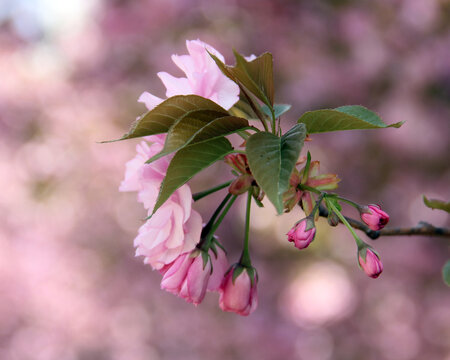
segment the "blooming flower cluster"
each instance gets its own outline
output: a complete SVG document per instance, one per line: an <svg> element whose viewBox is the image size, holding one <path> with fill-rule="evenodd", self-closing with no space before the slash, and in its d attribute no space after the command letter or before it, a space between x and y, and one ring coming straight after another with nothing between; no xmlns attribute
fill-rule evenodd
<svg viewBox="0 0 450 360"><path fill-rule="evenodd" d="M207 291L220 291L220 306L225 311L232 311L246 316L256 308L256 282L248 283L245 272L234 281L229 282L229 276L224 277L228 267L228 261L224 251L213 243L206 249L200 247L202 231L202 219L199 213L192 208L193 201L190 187L186 184L177 189L163 205L152 215L152 210L157 200L161 184L165 176L171 159L170 154L150 163L145 162L162 150L166 135L151 135L136 146L137 155L126 164L125 178L120 185L119 191L132 191L138 193L138 201L142 203L151 216L140 228L137 236L134 241L137 256L144 256L144 261L162 274L161 288L179 296L197 306L203 299ZM228 109L238 100L239 89L236 84L223 75L209 54L213 54L223 61L223 56L212 47L198 40L185 42L190 55L173 55L172 60L187 76L179 79L165 72L157 73L166 88L166 96L193 94L207 98ZM139 99L150 111L164 100L145 91Z"/></svg>
<svg viewBox="0 0 450 360"><path fill-rule="evenodd" d="M148 217L135 238L136 256L144 256L144 262L162 274L161 288L197 305L202 302L207 291L216 291L220 293L219 303L220 309L247 316L257 308L257 273L251 262L249 247L250 209L253 201L262 206L265 195L274 204L278 213L288 212L298 205L304 210L306 217L297 222L286 235L298 250L307 248L316 236L315 222L323 210L328 211L328 222L332 227L341 222L347 226L355 239L358 249L358 263L368 276L375 278L382 272L383 266L376 251L359 238L341 212L340 202L346 202L359 210L363 222L373 231L383 229L390 217L376 205L362 206L328 191L336 189L340 179L334 174L320 174L320 161L311 161L310 153L299 162L300 153L307 133L316 126L326 126L330 118L315 117L320 123L309 128L300 122L283 135L278 119L290 106L273 104L272 56L267 53L260 56L245 57L236 53L235 67L225 65L223 56L212 47L198 40L186 42L189 55L173 55L172 60L186 75L179 78L165 72L157 73L166 88L166 101L145 91L137 100L145 104L149 112L138 120L132 129L123 139L144 135L144 140L136 146L137 155L126 164L125 178L120 185L120 191L136 191L138 199L148 211ZM236 198L247 192L247 202L244 244L240 260L230 267L225 250L215 236L215 232ZM193 196L186 181L206 167L222 159L232 168L233 180ZM205 226L199 213L192 208L193 201L228 186L228 193ZM350 115L371 113L367 109L343 107L339 111L331 110L333 118L344 116L340 121L347 121ZM244 139L245 151L234 149L225 136L237 133ZM261 121L264 132L249 123L255 116ZM339 125L346 129L359 123L352 120L349 124ZM295 167L303 162L305 166L300 170ZM254 101L253 95L266 105ZM244 100L238 101L241 90ZM168 132L167 139L159 132Z"/></svg>

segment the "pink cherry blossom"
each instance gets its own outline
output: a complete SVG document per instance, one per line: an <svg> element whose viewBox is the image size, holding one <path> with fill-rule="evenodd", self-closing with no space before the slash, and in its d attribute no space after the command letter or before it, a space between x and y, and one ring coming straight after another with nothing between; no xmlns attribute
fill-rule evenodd
<svg viewBox="0 0 450 360"><path fill-rule="evenodd" d="M172 61L185 73L186 77L177 78L165 72L160 72L157 74L166 88L166 96L171 97L177 95L182 95L195 94L212 100L226 109L231 108L239 99L239 89L238 85L226 77L221 71L208 53L214 54L224 63L224 58L218 51L211 46L199 40L189 40L185 42L190 55L172 55ZM140 97L139 101L145 103L149 111L163 100L145 91Z"/></svg>
<svg viewBox="0 0 450 360"><path fill-rule="evenodd" d="M364 271L369 277L376 278L380 275L383 270L383 265L377 254L375 254L372 250L368 249L367 249L365 262L361 254L358 257L359 263Z"/></svg>
<svg viewBox="0 0 450 360"><path fill-rule="evenodd" d="M134 244L136 248L136 256L145 256L144 262L149 264L155 269L161 269L163 266L172 262L179 256L194 249L200 238L202 227L202 219L199 213L191 209L190 205L192 201L190 191L183 193L177 193L171 196L139 230L139 235L134 239ZM181 199L181 194L186 198Z"/></svg>
<svg viewBox="0 0 450 360"><path fill-rule="evenodd" d="M257 308L258 301L256 284L257 280L255 276L253 282L245 268L241 274L237 277L233 284L233 270L229 271L223 280L220 290L220 295L219 304L222 310L236 313L243 316L247 316Z"/></svg>
<svg viewBox="0 0 450 360"><path fill-rule="evenodd" d="M186 184L175 191L170 197L140 229L134 243L136 248L136 256L141 255L145 257L144 262L150 264L153 268L158 269L176 259L179 255L193 250L200 239L202 224L201 216L195 211L191 209L193 200L190 187ZM137 145L137 155L126 164L125 178L120 185L119 191L138 191L138 199L151 214L159 193L160 186L165 176L170 160L170 156L163 157L149 164L144 163L150 158L160 152L163 147L165 135L156 135L145 138L152 143L144 141Z"/></svg>

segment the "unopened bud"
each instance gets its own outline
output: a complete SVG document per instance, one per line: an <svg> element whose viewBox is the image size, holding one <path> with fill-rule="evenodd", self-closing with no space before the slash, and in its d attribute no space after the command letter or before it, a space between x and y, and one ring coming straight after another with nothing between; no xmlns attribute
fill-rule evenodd
<svg viewBox="0 0 450 360"><path fill-rule="evenodd" d="M309 245L314 239L316 231L313 220L309 218L305 218L300 221L294 225L292 229L287 233L288 237L288 241L293 242L298 249L303 249L309 246Z"/></svg>
<svg viewBox="0 0 450 360"><path fill-rule="evenodd" d="M339 218L335 212L331 211L330 210L328 216L327 220L329 225L334 227L338 225L339 223Z"/></svg>
<svg viewBox="0 0 450 360"><path fill-rule="evenodd" d="M360 210L361 218L365 224L366 223L369 228L375 231L381 230L388 223L389 219L389 215L381 209L379 205L370 205L362 207L358 210Z"/></svg>
<svg viewBox="0 0 450 360"><path fill-rule="evenodd" d="M361 267L368 276L372 278L376 278L380 275L383 270L383 265L377 254L371 249L366 247L362 249L358 252L358 260Z"/></svg>
<svg viewBox="0 0 450 360"><path fill-rule="evenodd" d="M231 184L229 188L229 193L230 193L234 195L239 195L244 193L249 190L252 185L253 180L254 180L252 175L246 174L241 176L240 176L234 180Z"/></svg>

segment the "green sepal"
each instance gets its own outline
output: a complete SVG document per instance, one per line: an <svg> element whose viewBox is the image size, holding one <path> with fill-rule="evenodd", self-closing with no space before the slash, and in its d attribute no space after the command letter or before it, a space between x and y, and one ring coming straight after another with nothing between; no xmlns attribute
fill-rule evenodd
<svg viewBox="0 0 450 360"><path fill-rule="evenodd" d="M309 172L311 161L311 155L309 151L307 153L307 160L304 169L302 173L301 184L305 184L307 181L309 176Z"/></svg>
<svg viewBox="0 0 450 360"><path fill-rule="evenodd" d="M245 270L246 270L249 277L250 277L251 283L251 287L254 287L255 285L255 280L257 283L258 279L258 275L256 269L253 267L246 267Z"/></svg>
<svg viewBox="0 0 450 360"><path fill-rule="evenodd" d="M235 264L234 267L232 277L232 282L234 286L235 282L235 281L239 275L243 272L245 268L238 264Z"/></svg>
<svg viewBox="0 0 450 360"><path fill-rule="evenodd" d="M203 262L203 271L206 267L209 260L210 262L210 257L208 253L205 251L201 251L201 254ZM212 261L211 263L211 268L212 266ZM211 270L212 272L212 269Z"/></svg>

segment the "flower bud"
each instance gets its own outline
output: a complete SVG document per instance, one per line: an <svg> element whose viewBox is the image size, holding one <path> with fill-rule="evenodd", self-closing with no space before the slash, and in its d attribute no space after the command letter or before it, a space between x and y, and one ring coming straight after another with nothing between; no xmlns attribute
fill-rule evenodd
<svg viewBox="0 0 450 360"><path fill-rule="evenodd" d="M242 174L250 174L247 158L245 154L228 154L230 155L226 155L224 159L226 163L233 167L237 171Z"/></svg>
<svg viewBox="0 0 450 360"><path fill-rule="evenodd" d="M257 295L257 287L256 289L257 280L256 271L252 268L246 268L238 265L231 268L229 272L225 275L220 288L220 295L219 304L222 310L236 313L243 316L247 316L255 310L258 302Z"/></svg>
<svg viewBox="0 0 450 360"><path fill-rule="evenodd" d="M361 267L368 276L372 278L376 278L380 275L383 270L383 266L381 261L378 256L374 251L369 248L365 248L360 250L358 254L358 260Z"/></svg>
<svg viewBox="0 0 450 360"><path fill-rule="evenodd" d="M366 223L369 228L375 231L381 230L389 221L389 215L381 209L379 205L368 205L360 209L361 218L365 224Z"/></svg>
<svg viewBox="0 0 450 360"><path fill-rule="evenodd" d="M175 261L161 269L163 276L161 283L161 288L166 290L185 299L188 302L198 305L204 298L211 273L211 262L209 255L199 250L194 250L193 252L180 255Z"/></svg>
<svg viewBox="0 0 450 360"><path fill-rule="evenodd" d="M328 215L327 220L329 225L334 227L338 225L339 223L339 218L335 212L330 210Z"/></svg>
<svg viewBox="0 0 450 360"><path fill-rule="evenodd" d="M288 237L288 241L293 242L298 249L303 249L309 246L309 245L314 239L316 230L313 220L308 218L305 218L295 224L293 228L287 233Z"/></svg>
<svg viewBox="0 0 450 360"><path fill-rule="evenodd" d="M240 176L234 180L231 184L229 188L229 193L233 194L234 195L239 195L244 193L247 192L252 185L254 179L252 175L246 174Z"/></svg>

